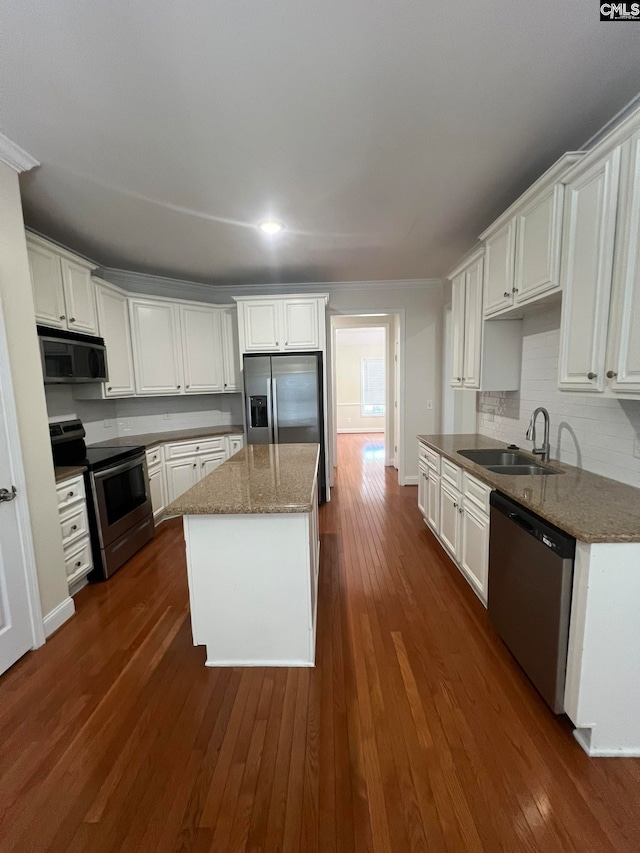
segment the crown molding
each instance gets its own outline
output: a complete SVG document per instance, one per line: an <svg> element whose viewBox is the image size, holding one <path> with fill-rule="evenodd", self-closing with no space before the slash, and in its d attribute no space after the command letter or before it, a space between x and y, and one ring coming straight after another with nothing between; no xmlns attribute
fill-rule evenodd
<svg viewBox="0 0 640 853"><path fill-rule="evenodd" d="M97 274L108 282L130 292L176 298L193 299L197 301L220 303L229 303L235 297L290 295L305 293L329 293L361 291L403 289L421 289L425 290L441 287L443 282L441 278L373 281L280 283L246 284L210 284L113 268L101 267Z"/></svg>
<svg viewBox="0 0 640 853"><path fill-rule="evenodd" d="M628 119L633 117L636 112L640 113L640 92L617 113L599 130L593 135L581 146L582 150L590 150L603 141L609 134L614 132L620 125Z"/></svg>
<svg viewBox="0 0 640 853"><path fill-rule="evenodd" d="M20 173L27 171L40 165L40 163L23 149L3 134L0 132L0 160L17 172Z"/></svg>

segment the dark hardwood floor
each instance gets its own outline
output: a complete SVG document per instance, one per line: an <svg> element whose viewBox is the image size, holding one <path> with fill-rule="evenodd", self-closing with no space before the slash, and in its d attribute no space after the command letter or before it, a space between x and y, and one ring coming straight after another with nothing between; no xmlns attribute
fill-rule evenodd
<svg viewBox="0 0 640 853"><path fill-rule="evenodd" d="M339 467L332 501L322 509L317 665L315 669L206 669L203 650L191 645L183 539L179 520L162 525L155 540L109 583L85 588L76 598L77 614L41 649L26 656L0 679L0 851L286 851L461 851L545 851L638 851L640 847L640 760L589 759L574 741L569 720L554 718L489 626L485 610L425 526L416 507L416 487L398 488L394 470L384 468L377 436L347 435L339 437Z"/></svg>

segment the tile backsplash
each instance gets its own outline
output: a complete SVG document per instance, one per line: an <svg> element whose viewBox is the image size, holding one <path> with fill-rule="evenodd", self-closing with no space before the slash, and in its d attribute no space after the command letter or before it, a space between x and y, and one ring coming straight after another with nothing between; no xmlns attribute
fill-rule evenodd
<svg viewBox="0 0 640 853"><path fill-rule="evenodd" d="M60 420L77 417L82 420L87 434L86 439L88 444L130 434L135 435L149 432L181 430L182 429L243 423L242 395L238 394L124 398L109 400L78 400L73 397L71 385L48 385L45 389L49 420Z"/></svg>
<svg viewBox="0 0 640 853"><path fill-rule="evenodd" d="M580 393L562 392L557 391L557 370L559 351L560 309L556 307L528 316L523 322L523 347L520 391L510 392L487 392L478 394L477 413L478 433L531 450L532 444L525 437L531 414L537 406L543 406L549 410L551 425L551 456L578 467L636 486L640 484L640 401L612 399ZM539 444L542 437L543 419L539 416L537 430Z"/></svg>

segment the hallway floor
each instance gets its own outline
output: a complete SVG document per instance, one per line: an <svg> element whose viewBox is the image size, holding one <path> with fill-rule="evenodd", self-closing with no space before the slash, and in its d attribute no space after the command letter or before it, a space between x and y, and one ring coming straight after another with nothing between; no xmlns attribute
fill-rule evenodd
<svg viewBox="0 0 640 853"><path fill-rule="evenodd" d="M385 469L377 435L339 435L339 467L331 502L322 508L317 663L316 669L206 669L203 649L192 647L181 522L163 523L155 539L107 584L86 587L76 598L77 614L41 649L26 656L0 679L0 851L59 852L142 851L321 851L433 851L511 853L522 851L638 851L640 834L640 759L588 759L574 740L567 718L554 718L491 628L484 608L427 529L417 509L416 487L399 488L395 469Z"/></svg>

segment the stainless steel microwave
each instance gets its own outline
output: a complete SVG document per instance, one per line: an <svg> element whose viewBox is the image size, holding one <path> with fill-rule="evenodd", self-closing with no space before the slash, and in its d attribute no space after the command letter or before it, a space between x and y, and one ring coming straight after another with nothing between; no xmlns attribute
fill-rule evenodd
<svg viewBox="0 0 640 853"><path fill-rule="evenodd" d="M59 330L42 326L37 327L39 337L44 383L51 384L101 382L108 380L106 349L102 338Z"/></svg>

